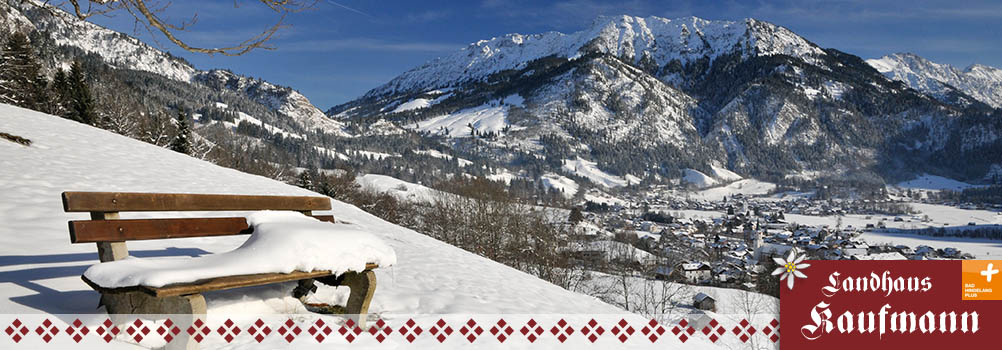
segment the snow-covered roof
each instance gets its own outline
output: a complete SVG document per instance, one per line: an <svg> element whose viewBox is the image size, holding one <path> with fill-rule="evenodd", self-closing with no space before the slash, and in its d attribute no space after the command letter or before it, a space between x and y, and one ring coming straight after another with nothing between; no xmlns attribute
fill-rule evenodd
<svg viewBox="0 0 1002 350"><path fill-rule="evenodd" d="M702 270L709 270L710 266L704 263L700 262L697 262L693 263L685 263L681 264L682 269L687 271Z"/></svg>
<svg viewBox="0 0 1002 350"><path fill-rule="evenodd" d="M907 260L907 258L901 254L897 252L889 252L887 253L879 253L866 255L862 254L852 255L851 254L850 259L855 260Z"/></svg>

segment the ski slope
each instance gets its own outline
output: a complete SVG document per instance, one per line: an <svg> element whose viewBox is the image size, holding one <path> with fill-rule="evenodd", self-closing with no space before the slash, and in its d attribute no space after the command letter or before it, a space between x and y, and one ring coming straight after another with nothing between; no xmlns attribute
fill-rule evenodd
<svg viewBox="0 0 1002 350"><path fill-rule="evenodd" d="M743 179L727 184L727 185L710 188L693 193L690 197L710 201L717 201L721 200L725 197L732 197L737 194L747 196L764 195L775 189L776 185L771 183L752 179Z"/></svg>
<svg viewBox="0 0 1002 350"><path fill-rule="evenodd" d="M388 193L394 196L398 199L418 203L432 203L444 193L425 186L408 182L384 175L372 174L366 174L356 178L356 182L363 188L372 190L381 193Z"/></svg>
<svg viewBox="0 0 1002 350"><path fill-rule="evenodd" d="M96 309L99 295L82 282L79 275L98 261L93 244L70 244L66 221L84 219L87 215L63 213L60 193L64 191L114 191L286 195L317 195L303 189L266 178L229 169L68 120L7 105L0 105L0 131L30 139L33 143L27 147L0 139L0 193L5 194L0 204L0 310L5 314L102 314L104 309ZM353 206L332 199L333 211L326 213L382 238L396 252L397 265L377 270L378 286L369 312L385 319L412 318L425 326L446 315L547 315L567 315L629 317L620 309L581 294L574 293L524 273L374 217ZM209 318L301 314L306 312L298 301L290 296L292 283L206 293ZM241 245L247 237L217 237L128 242L131 256L142 257L177 255L197 256L230 251ZM284 348L290 345L276 336L260 344L243 335L227 345L218 336L205 341L202 348ZM314 298L324 302L340 302L346 297L347 290L322 287ZM680 345L668 337L657 344L632 340L626 347ZM170 216L234 216L248 213L219 212L210 214L194 212ZM685 348L708 349L716 347L705 340L693 340ZM157 213L122 213L123 218L157 217ZM386 347L409 345L396 336ZM452 346L470 346L458 338ZM581 346L577 339L565 346ZM425 345L439 344L429 337ZM99 340L91 346L108 346ZM115 341L111 345L129 345Z"/></svg>

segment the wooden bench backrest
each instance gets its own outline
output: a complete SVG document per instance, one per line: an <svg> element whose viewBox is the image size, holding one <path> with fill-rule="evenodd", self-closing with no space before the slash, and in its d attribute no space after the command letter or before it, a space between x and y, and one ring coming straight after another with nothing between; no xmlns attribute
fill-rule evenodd
<svg viewBox="0 0 1002 350"><path fill-rule="evenodd" d="M92 220L69 221L71 243L97 243L101 261L117 260L128 255L124 241L251 234L251 230L243 217L138 219L119 220L119 212L183 211L234 211L285 210L298 211L325 221L334 222L333 216L312 216L312 210L331 210L330 198L325 197L199 194L100 192L63 192L62 197L64 212L90 212Z"/></svg>

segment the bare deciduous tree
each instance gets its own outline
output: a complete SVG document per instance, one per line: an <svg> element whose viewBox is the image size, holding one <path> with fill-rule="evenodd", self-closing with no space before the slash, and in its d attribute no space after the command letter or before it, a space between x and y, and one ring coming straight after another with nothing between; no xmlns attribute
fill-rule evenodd
<svg viewBox="0 0 1002 350"><path fill-rule="evenodd" d="M201 47L192 45L178 34L189 29L198 21L198 13L192 14L189 20L178 22L172 22L163 15L171 3L167 1L149 0L65 0L61 2L48 0L40 1L26 0L40 7L52 11L52 5L65 8L78 20L88 20L93 16L124 12L133 17L137 28L143 28L152 34L159 33L168 40L183 49L191 52L232 56L241 55L255 49L272 49L267 43L277 31L286 26L285 21L288 14L302 11L311 8L316 4L317 0L256 0L262 5L273 11L278 18L274 23L265 28L262 32L239 43L214 47ZM240 5L234 0L234 7Z"/></svg>
<svg viewBox="0 0 1002 350"><path fill-rule="evenodd" d="M165 147L171 141L173 128L173 120L162 112L158 111L151 111L148 118L142 119L139 127L140 139L146 142L161 147Z"/></svg>
<svg viewBox="0 0 1002 350"><path fill-rule="evenodd" d="M729 302L733 309L732 311L737 313L728 315L736 325L741 319L756 323L766 322L771 318L779 314L779 306L778 299L767 295L753 292L740 292L731 294ZM772 342L758 334L750 336L747 342L740 344L735 348L755 350L776 349L776 343Z"/></svg>

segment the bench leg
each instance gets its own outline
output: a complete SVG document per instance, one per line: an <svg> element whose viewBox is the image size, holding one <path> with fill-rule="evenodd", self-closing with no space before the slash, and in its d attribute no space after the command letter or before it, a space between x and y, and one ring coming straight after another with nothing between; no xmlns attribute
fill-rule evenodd
<svg viewBox="0 0 1002 350"><path fill-rule="evenodd" d="M177 328L181 330L163 349L176 350L174 349L197 350L199 346L186 331L191 327L196 319L206 320L207 307L204 297L200 294L159 298L140 292L130 292L117 294L106 294L102 295L101 301L116 324L122 324L133 321L141 315L149 315L154 319L170 318Z"/></svg>
<svg viewBox="0 0 1002 350"><path fill-rule="evenodd" d="M373 295L376 288L376 281L375 272L368 270L361 273L350 272L345 274L342 286L343 285L350 287L350 294L347 302L346 309L348 317L354 320L360 328L365 328L366 316Z"/></svg>

